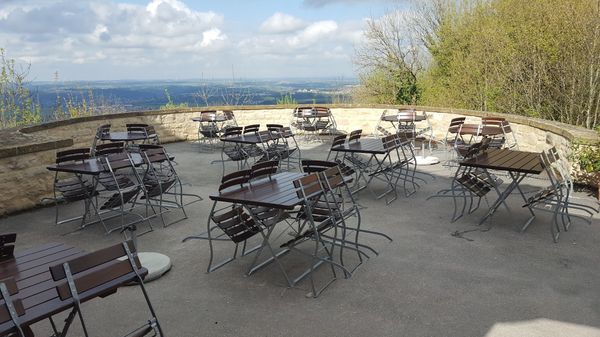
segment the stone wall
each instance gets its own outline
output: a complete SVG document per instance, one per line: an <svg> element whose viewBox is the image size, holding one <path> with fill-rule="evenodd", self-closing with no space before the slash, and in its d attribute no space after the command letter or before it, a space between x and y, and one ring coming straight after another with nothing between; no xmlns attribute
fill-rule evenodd
<svg viewBox="0 0 600 337"><path fill-rule="evenodd" d="M27 209L40 205L42 199L52 195L53 173L46 170L46 166L53 163L56 151L72 147L87 147L91 145L96 128L103 124L111 124L113 129L124 129L126 123L147 123L155 126L163 143L197 139L197 124L190 119L200 114L196 111L189 109L174 111L150 111L88 117L44 124L17 130L5 130L0 133L0 190L0 215ZM437 108L417 107L418 111L427 111L436 139L440 140L444 138L447 127L451 119L460 116L468 116L467 122L478 123L481 116L501 116L510 121L521 150L538 152L556 145L565 156L569 153L571 142L577 139L591 142L597 140L595 133L568 125L510 115L493 114L474 111ZM332 111L337 123L339 130L348 132L357 129L362 129L364 134L373 133L383 110L393 107L379 106L375 107L333 106ZM239 125L275 123L289 125L292 114L292 108L264 107L247 107L234 110Z"/></svg>

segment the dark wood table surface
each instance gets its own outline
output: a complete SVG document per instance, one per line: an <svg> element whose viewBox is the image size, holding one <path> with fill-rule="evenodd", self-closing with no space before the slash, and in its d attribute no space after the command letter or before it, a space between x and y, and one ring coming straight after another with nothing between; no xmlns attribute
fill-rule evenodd
<svg viewBox="0 0 600 337"><path fill-rule="evenodd" d="M39 247L16 253L14 258L0 262L0 279L11 278L15 279L19 292L11 297L15 300L20 299L25 309L25 314L19 317L22 326L28 326L73 307L72 299L64 300L60 299L56 290L57 285L66 281L53 281L49 268L86 254L84 250L61 243L49 243ZM104 296L115 292L117 288L131 281L133 275L127 274L122 277L115 279L102 287L90 290L81 294L81 300L85 301L98 296ZM14 325L10 321L0 325L0 334L11 329ZM143 267L140 271L142 276L147 275L147 270Z"/></svg>
<svg viewBox="0 0 600 337"><path fill-rule="evenodd" d="M68 173L72 173L86 175L93 175L95 176L107 171L103 161L99 158L91 158L81 162L64 164L56 164L47 166L48 170ZM143 159L139 153L130 153L135 166L143 164Z"/></svg>
<svg viewBox="0 0 600 337"><path fill-rule="evenodd" d="M266 140L276 139L280 137L280 133L265 131L260 131L261 135L261 138L255 133L249 133L231 137L221 137L220 140L224 142L230 142L244 144L257 144L262 143L261 139Z"/></svg>
<svg viewBox="0 0 600 337"><path fill-rule="evenodd" d="M417 122L426 120L426 116L418 114L414 116L394 115L388 115L381 117L381 120L391 122L400 122L404 123L411 122Z"/></svg>
<svg viewBox="0 0 600 337"><path fill-rule="evenodd" d="M109 132L109 133L102 135L101 138L103 141L120 142L118 141L127 142L136 141L148 139L148 135L143 132Z"/></svg>
<svg viewBox="0 0 600 337"><path fill-rule="evenodd" d="M212 115L208 116L193 117L192 120L192 121L197 122L224 122L228 120L225 115Z"/></svg>
<svg viewBox="0 0 600 337"><path fill-rule="evenodd" d="M540 153L520 151L505 149L491 149L474 158L462 161L460 164L464 166L475 167L487 169L507 171L531 174L540 174L544 169L540 156Z"/></svg>
<svg viewBox="0 0 600 337"><path fill-rule="evenodd" d="M460 133L462 135L485 136L493 136L502 135L503 131L501 127L497 126L485 126L481 127L481 125L477 124L463 124L461 128Z"/></svg>
<svg viewBox="0 0 600 337"><path fill-rule="evenodd" d="M211 200L249 205L283 209L292 209L297 205L301 204L302 200L297 196L295 187L293 185L293 181L304 176L304 173L294 172L284 172L273 175L270 179L266 178L252 183L250 186L246 186L239 188L227 189L218 194L210 195Z"/></svg>
<svg viewBox="0 0 600 337"><path fill-rule="evenodd" d="M383 144L381 139L371 138L361 138L356 141L347 142L340 146L331 148L332 151L347 152L353 153L376 154L385 154L389 152L385 149L384 150Z"/></svg>

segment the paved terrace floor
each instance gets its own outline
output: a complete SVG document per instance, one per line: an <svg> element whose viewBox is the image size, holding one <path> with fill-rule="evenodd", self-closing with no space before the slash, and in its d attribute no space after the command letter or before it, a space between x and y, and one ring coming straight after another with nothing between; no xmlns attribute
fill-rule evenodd
<svg viewBox="0 0 600 337"><path fill-rule="evenodd" d="M449 170L438 165L422 168L437 176L437 180L426 185L411 198L400 198L388 207L365 190L360 195L364 227L383 231L395 239L391 243L378 238L364 238L381 253L364 263L350 279L339 279L317 299L305 298L310 285L305 281L297 288L287 290L278 269L271 266L249 277L243 276L251 261L250 257L242 258L211 274L205 272L208 259L207 241L193 241L182 243L181 239L204 229L211 203L207 196L216 191L220 170L219 166L209 164L219 153L200 153L195 143L174 143L166 146L180 164L176 167L184 181L193 185L186 190L203 196L205 200L188 207L189 219L164 229L156 220L155 231L139 238L140 250L162 252L171 257L174 269L160 279L147 285L165 332L170 336L505 336L600 336L600 223L596 218L591 226L578 222L554 244L549 233L549 217L541 214L524 235L515 228L528 217L516 195L509 199L513 214L501 208L491 220L482 227L476 225L486 207L453 223L448 222L452 211L451 199L424 200L449 184ZM67 235L76 225L55 226L53 208L42 208L0 219L1 232L18 232L18 251L50 242L64 242L91 251L120 241L122 237L116 233L106 236L99 225ZM123 335L146 318L143 298L136 288L123 288L116 295L86 303L83 308L90 319L88 327L97 336ZM305 147L303 158L324 159L328 145L311 144ZM304 266L300 258L289 254L283 263L292 272ZM544 182L530 178L525 183L525 189L531 191ZM218 256L231 253L232 244L219 244ZM43 336L51 329L43 321L33 328ZM63 212L76 214L78 207L64 205ZM70 336L83 335L76 323ZM450 235L456 231L470 231L461 238Z"/></svg>

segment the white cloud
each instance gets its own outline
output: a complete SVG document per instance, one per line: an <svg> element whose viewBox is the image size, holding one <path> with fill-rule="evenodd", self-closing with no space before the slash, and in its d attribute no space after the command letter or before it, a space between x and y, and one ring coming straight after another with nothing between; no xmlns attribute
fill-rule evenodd
<svg viewBox="0 0 600 337"><path fill-rule="evenodd" d="M202 40L200 44L201 47L208 47L212 45L216 41L222 41L224 40L228 37L222 33L219 28L213 28L211 29L203 32L202 36L203 36Z"/></svg>
<svg viewBox="0 0 600 337"><path fill-rule="evenodd" d="M0 17L0 46L5 46L13 56L20 59L53 62L57 60L79 64L109 59L113 62L135 64L136 59L154 58L161 59L167 54L173 54L182 51L197 52L206 48L215 50L216 41L224 42L228 37L218 28L223 25L224 17L212 11L202 12L192 10L179 0L151 0L146 6L142 6L95 0L80 1L75 3L67 0L50 0L46 1L26 1L23 6L8 6L2 9ZM13 36L18 36L18 46L10 43Z"/></svg>
<svg viewBox="0 0 600 337"><path fill-rule="evenodd" d="M264 33L277 34L286 33L296 31L306 26L306 24L301 20L288 14L277 12L263 22L260 27L260 31Z"/></svg>

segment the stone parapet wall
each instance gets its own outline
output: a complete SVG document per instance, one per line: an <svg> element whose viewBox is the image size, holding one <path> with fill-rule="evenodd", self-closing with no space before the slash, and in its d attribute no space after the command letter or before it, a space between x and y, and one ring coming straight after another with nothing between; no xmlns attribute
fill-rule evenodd
<svg viewBox="0 0 600 337"><path fill-rule="evenodd" d="M163 143L197 139L198 124L190 119L199 115L198 110L187 109L174 111L150 111L88 117L50 123L24 128L20 130L5 130L0 133L0 190L0 215L27 209L40 205L42 198L52 196L52 183L54 174L46 170L46 166L54 163L55 152L72 147L90 147L97 127L103 124L111 124L113 130L124 130L126 123L146 123L154 125ZM446 130L451 119L460 116L468 116L467 122L479 123L481 116L501 116L510 121L521 150L530 151L541 151L555 145L564 155L570 154L570 143L575 140L590 142L597 141L597 135L591 131L563 124L510 115L493 114L475 111L422 107L415 107L419 111L426 111L434 131L435 139L442 140L445 136ZM364 134L371 134L375 129L381 115L386 108L395 109L399 107L375 106L332 106L332 112L337 122L338 130L347 132L357 129L362 129ZM268 107L233 108L239 125L274 123L288 125L292 118L292 108Z"/></svg>

